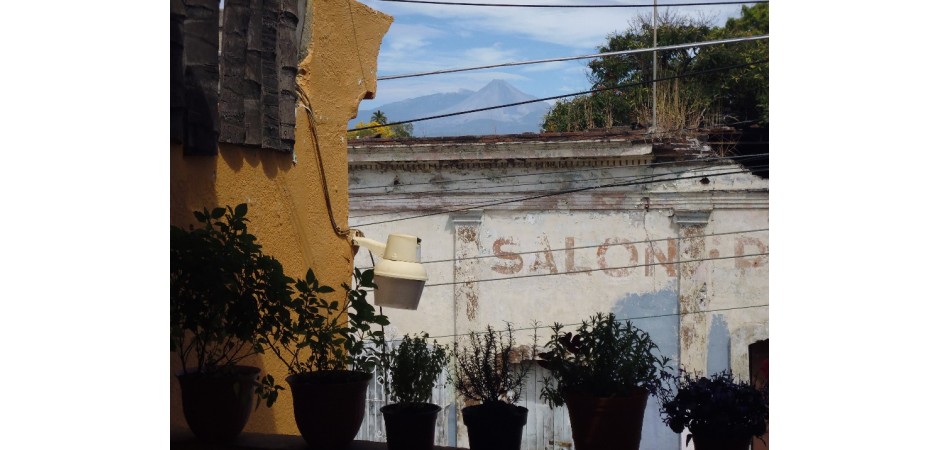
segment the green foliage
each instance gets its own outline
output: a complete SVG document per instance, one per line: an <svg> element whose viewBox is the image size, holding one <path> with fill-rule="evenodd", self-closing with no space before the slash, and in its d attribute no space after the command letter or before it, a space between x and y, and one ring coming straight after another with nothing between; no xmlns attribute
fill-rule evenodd
<svg viewBox="0 0 940 450"><path fill-rule="evenodd" d="M386 115L380 110L376 110L372 115L370 119L371 122L376 122L383 125L387 124L388 122Z"/></svg>
<svg viewBox="0 0 940 450"><path fill-rule="evenodd" d="M657 125L660 130L675 130L703 125L720 118L725 122L757 121L766 124L769 119L769 69L767 63L750 66L698 76L658 82L655 94L657 100ZM626 86L654 79L651 53L637 55L605 57L594 60L588 65L591 71L589 77L594 89L609 88L613 89L557 102L545 117L542 127L546 131L569 131L652 124L653 85ZM724 27L711 26L707 21L666 12L659 17L657 32L657 46L664 46L765 34L769 34L769 5L759 4L750 7L742 6L741 17L728 19ZM754 63L770 58L766 40L741 43L657 52L657 79L746 63ZM636 20L626 32L610 34L606 44L598 48L599 53L653 47L652 16Z"/></svg>
<svg viewBox="0 0 940 450"><path fill-rule="evenodd" d="M379 381L386 385L394 402L405 404L428 402L431 396L435 381L448 362L448 355L446 347L438 344L436 340L428 344L428 334L424 333L413 338L405 334L401 343L388 354L383 355L383 375L379 377Z"/></svg>
<svg viewBox="0 0 940 450"><path fill-rule="evenodd" d="M347 134L347 141L351 141L359 139L374 138L403 138L412 137L413 125L409 123L405 124L385 125L386 122L381 122L374 120L367 124L360 122L356 124L355 128L372 127L367 129L349 132Z"/></svg>
<svg viewBox="0 0 940 450"><path fill-rule="evenodd" d="M328 299L327 295L336 291L332 287L320 284L312 269L308 269L305 276L294 281L294 288L297 295L286 303L288 314L272 325L266 336L265 345L280 360L284 363L291 374L317 371L350 369L370 373L380 359L375 349L384 344L384 331L372 327L389 325L388 317L376 314L375 308L367 302L365 288L374 288L372 268L365 271L355 270L354 275L356 286L352 288L344 282L345 295L342 302Z"/></svg>
<svg viewBox="0 0 940 450"><path fill-rule="evenodd" d="M562 325L556 323L552 328L553 334L545 346L547 351L539 354L539 365L551 371L552 377L546 379L540 395L553 407L564 405L564 394L571 393L592 396L626 396L637 388L644 388L655 394L661 385L661 372L668 362L668 358L655 356L659 349L646 332L636 327L629 320L625 323L617 320L613 314L599 313L582 322L575 333L561 333Z"/></svg>
<svg viewBox="0 0 940 450"><path fill-rule="evenodd" d="M502 402L512 405L518 401L526 377L531 368L528 363L512 364L511 358L515 342L512 325L508 323L505 331L496 331L492 326L488 325L485 332L471 332L464 347L455 342L454 351L455 366L451 376L456 390L467 399L478 401L484 404Z"/></svg>
<svg viewBox="0 0 940 450"><path fill-rule="evenodd" d="M170 232L170 326L171 350L178 354L184 371L209 373L232 370L237 363L249 356L263 352L264 335L290 298L290 278L285 276L281 264L274 258L264 254L255 236L248 232L247 204L240 204L233 208L229 206L193 212L201 227L187 230L172 225ZM258 385L258 392L265 395L270 390Z"/></svg>
<svg viewBox="0 0 940 450"><path fill-rule="evenodd" d="M263 253L261 246L247 229L247 204L240 204L233 209L229 207L194 212L195 217L202 227L188 231L171 225L170 271L171 291L171 350L178 352L184 367L194 358L197 372L211 371L224 366L231 366L250 355L262 352L259 336L264 332L264 316L290 297L289 278L284 275L282 267L276 259Z"/></svg>
<svg viewBox="0 0 940 450"><path fill-rule="evenodd" d="M391 137L400 138L408 138L413 136L413 124L409 123L405 123L403 124L396 124L391 126Z"/></svg>
<svg viewBox="0 0 940 450"><path fill-rule="evenodd" d="M760 437L766 432L769 415L769 402L766 390L759 390L744 381L736 381L730 371L723 371L707 377L696 376L683 371L678 376L668 375L669 385L663 385L659 394L661 405L660 411L663 420L675 433L681 433L685 427L690 430L690 440L692 435Z"/></svg>

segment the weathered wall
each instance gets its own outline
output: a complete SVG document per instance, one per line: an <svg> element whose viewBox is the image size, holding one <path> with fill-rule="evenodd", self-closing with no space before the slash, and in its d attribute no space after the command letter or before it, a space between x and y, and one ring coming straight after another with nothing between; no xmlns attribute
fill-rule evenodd
<svg viewBox="0 0 940 450"><path fill-rule="evenodd" d="M334 231L328 214L315 151L315 145L305 110L297 108L295 155L234 146L222 146L218 156L183 156L181 146L171 145L170 224L185 226L193 222L192 211L222 205L249 204L250 231L257 236L265 252L279 259L289 276L300 276L312 267L322 282L337 287L349 280L352 272L351 245ZM318 140L334 215L340 228L346 228L348 212L348 182L345 131L347 121L355 116L360 100L375 93L376 60L381 40L393 19L351 0L311 0L306 3L314 12L306 15L312 36L298 76L298 85L310 98L314 110ZM262 406L254 412L246 428L246 432L270 432L298 434L294 421L289 389L284 391L272 410ZM173 375L179 368L177 357L171 354L171 428L186 428L179 401L179 387ZM286 368L271 356L249 362L260 366L286 387Z"/></svg>
<svg viewBox="0 0 940 450"><path fill-rule="evenodd" d="M428 261L429 281L417 311L386 309L394 334L425 332L451 343L454 335L511 322L517 327L529 327L535 320L543 325L577 323L596 312L612 312L649 332L664 354L691 370L716 371L733 366L737 373L747 376L746 344L768 336L768 307L730 309L768 304L768 257L739 257L769 251L768 231L722 234L768 228L768 182L748 174L709 175L742 170L730 163L642 166L653 161L651 147L640 144L603 142L596 145L580 140L568 146L556 141L543 153L538 143L517 144L415 145L407 148L354 146L351 150L351 222L373 239L384 240L389 233L410 233L422 238L423 261ZM522 403L531 410L525 436L529 448L553 448L547 441L550 436L560 448L571 437L564 412L552 411L538 400L538 386L529 387ZM656 402L651 400L646 414L642 449L680 448L679 437L661 423ZM494 205L498 202L607 183L646 179L655 174L689 179L654 184L628 185ZM397 220L424 214L465 208L478 204L477 210L455 212L413 219ZM531 330L519 334L520 345L532 343ZM462 427L458 425L455 443L467 445ZM355 260L358 267L372 265L361 253ZM540 329L538 339L542 344L550 330Z"/></svg>

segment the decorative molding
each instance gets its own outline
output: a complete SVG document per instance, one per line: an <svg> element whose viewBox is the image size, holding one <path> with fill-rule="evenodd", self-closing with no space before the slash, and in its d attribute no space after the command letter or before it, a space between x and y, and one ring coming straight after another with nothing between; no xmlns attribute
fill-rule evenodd
<svg viewBox="0 0 940 450"><path fill-rule="evenodd" d="M673 219L676 224L681 226L686 225L708 225L712 210L687 210L685 211L679 210L674 212Z"/></svg>
<svg viewBox="0 0 940 450"><path fill-rule="evenodd" d="M475 209L473 210L462 211L451 214L451 219L454 225L479 225L482 221L484 211L481 209Z"/></svg>

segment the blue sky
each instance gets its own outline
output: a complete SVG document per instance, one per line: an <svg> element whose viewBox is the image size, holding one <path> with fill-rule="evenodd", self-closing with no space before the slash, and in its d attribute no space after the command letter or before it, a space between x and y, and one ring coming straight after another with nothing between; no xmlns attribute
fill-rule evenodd
<svg viewBox="0 0 940 450"><path fill-rule="evenodd" d="M378 60L378 76L500 63L521 60L544 59L595 53L609 34L627 29L637 15L651 15L652 8L553 9L457 6L394 3L377 0L359 0L364 4L393 16L395 20L382 42ZM548 97L589 89L586 66L588 59L395 80L379 81L375 100L363 100L360 106L362 110L409 98L464 89L477 90L493 79L504 79L524 92L539 97ZM671 11L714 19L716 24L723 24L727 17L738 16L741 5L677 7ZM653 0L473 0L482 3L591 4L651 4ZM661 0L658 4L681 3L683 0Z"/></svg>

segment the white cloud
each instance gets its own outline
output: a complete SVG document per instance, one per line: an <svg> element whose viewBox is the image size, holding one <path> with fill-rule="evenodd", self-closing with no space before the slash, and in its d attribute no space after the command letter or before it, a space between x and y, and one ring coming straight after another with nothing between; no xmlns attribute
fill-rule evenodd
<svg viewBox="0 0 940 450"><path fill-rule="evenodd" d="M365 0L364 4L397 17L424 17L438 24L446 24L448 32L467 36L482 33L503 33L577 49L594 49L605 42L609 34L627 29L637 15L650 16L652 8L522 8L457 6L391 3L372 0ZM669 10L694 16L716 17L716 24L722 24L727 17L736 16L740 9L740 5L673 8ZM558 4L567 5L576 4L578 0L538 0L539 4ZM606 3L638 4L636 0L605 0ZM669 0L660 1L660 14L667 10ZM505 3L505 0L474 0L481 3Z"/></svg>
<svg viewBox="0 0 940 450"><path fill-rule="evenodd" d="M423 25L401 24L393 23L383 40L383 46L391 51L399 52L404 51L411 51L431 45L432 39L446 35L444 31L439 29Z"/></svg>

